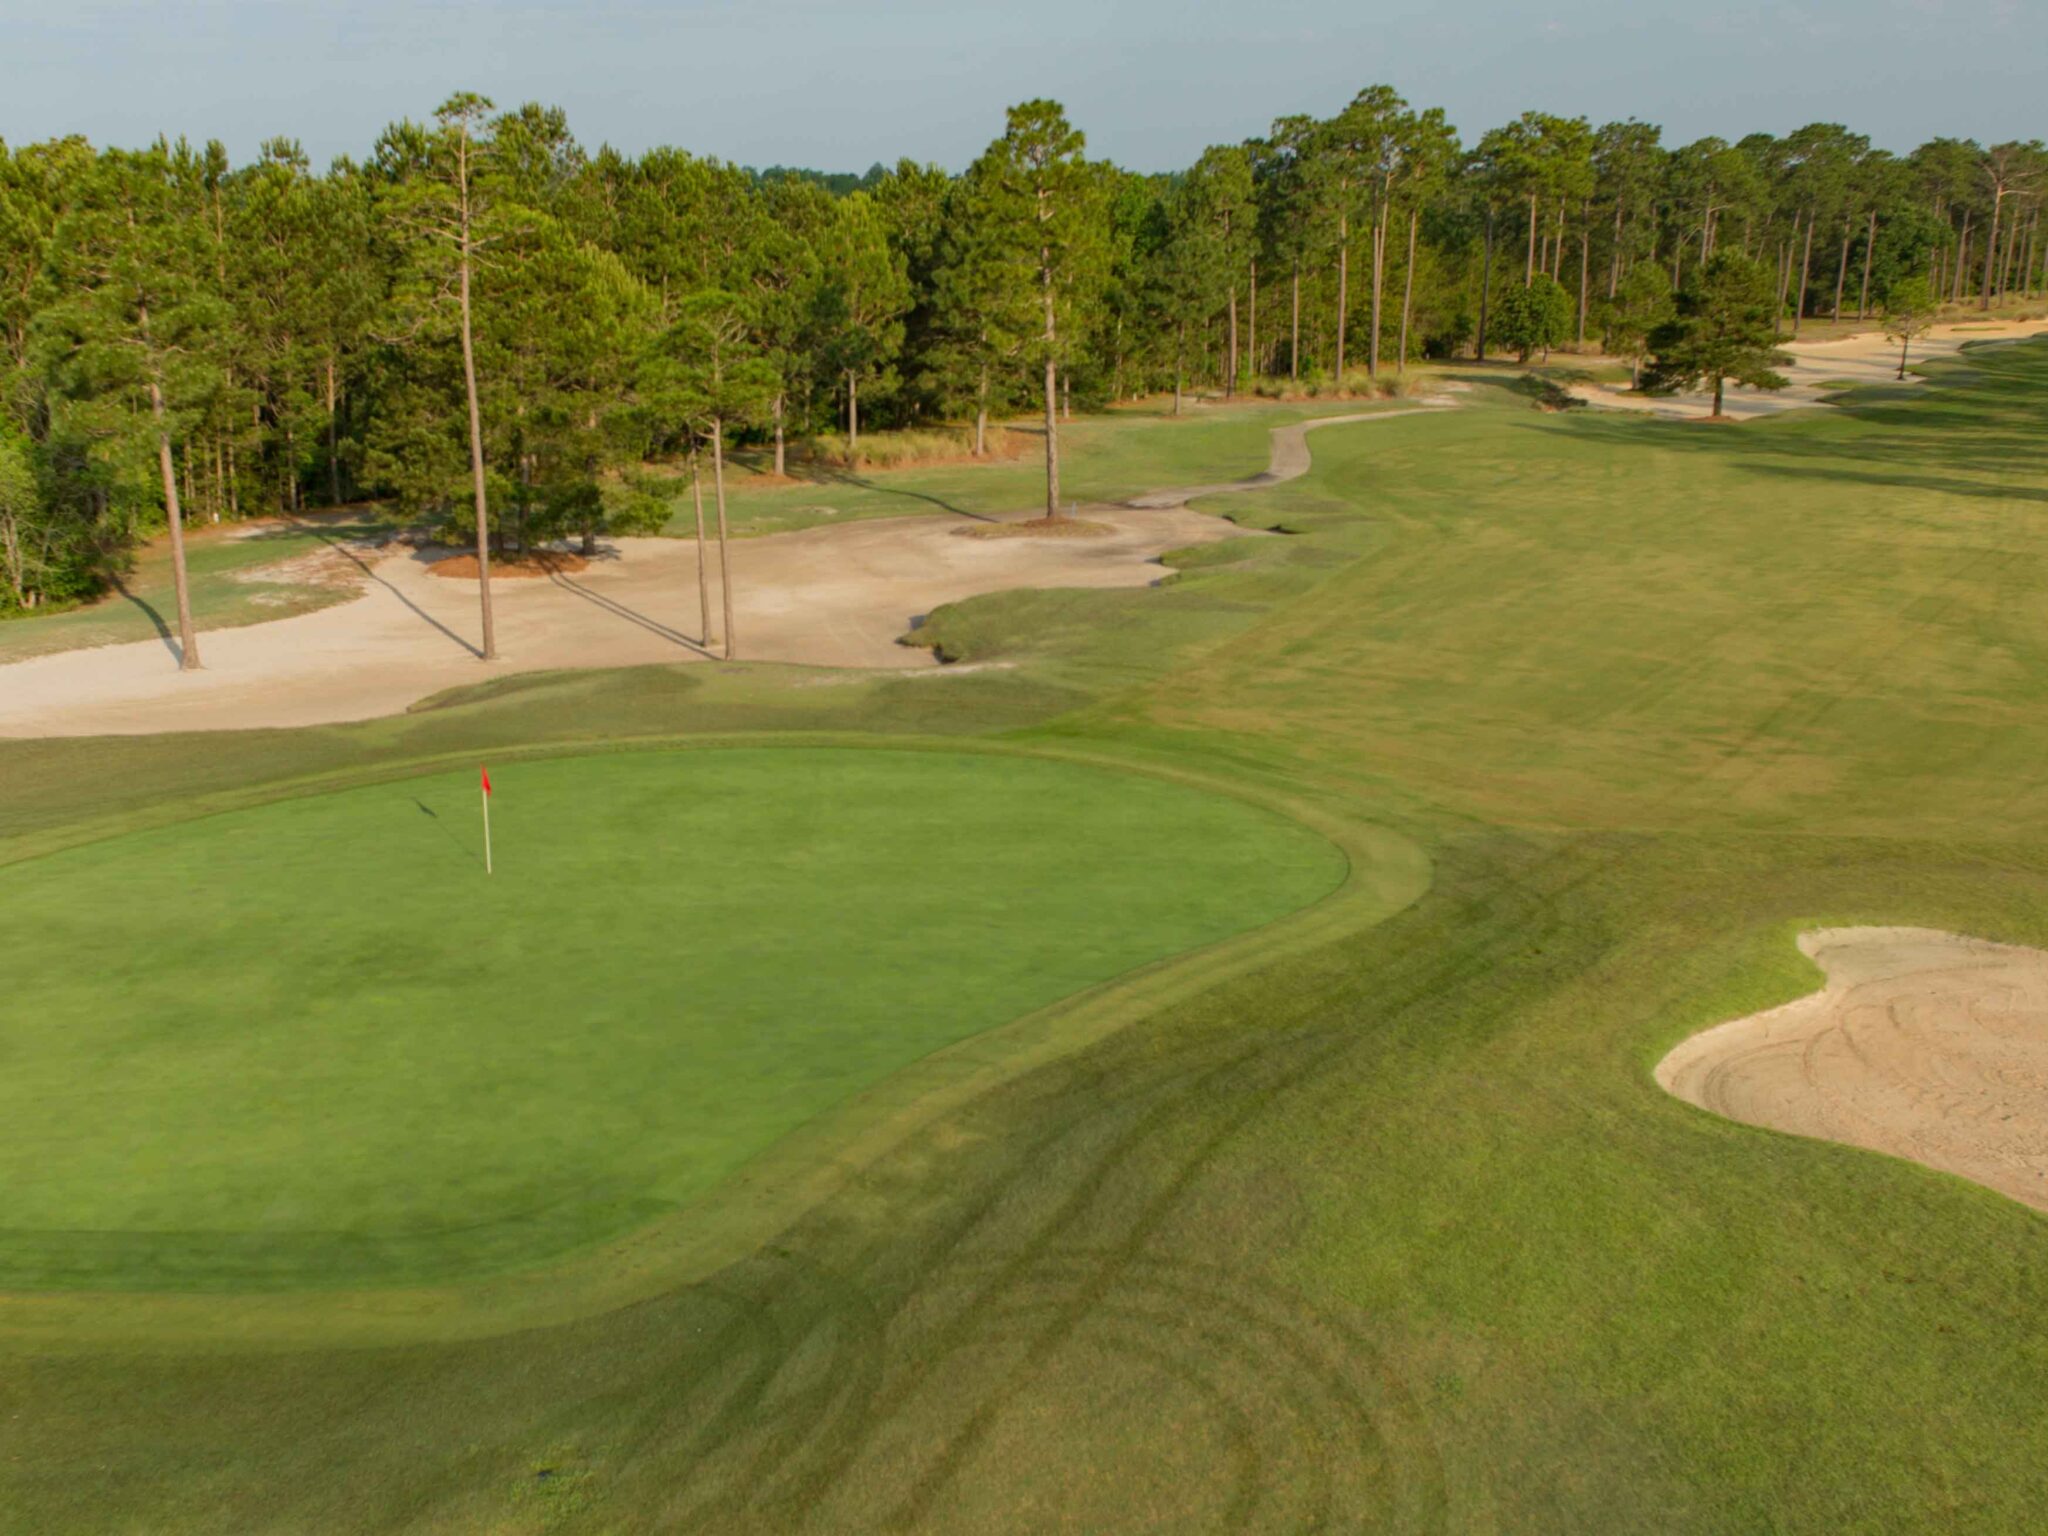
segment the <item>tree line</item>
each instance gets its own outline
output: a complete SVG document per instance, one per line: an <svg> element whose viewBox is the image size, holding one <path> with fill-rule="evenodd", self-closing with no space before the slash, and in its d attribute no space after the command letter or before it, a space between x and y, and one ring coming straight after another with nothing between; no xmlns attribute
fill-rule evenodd
<svg viewBox="0 0 2048 1536"><path fill-rule="evenodd" d="M316 170L289 138L236 167L218 143L100 150L75 137L0 150L0 614L71 602L100 591L138 539L169 527L183 605L181 526L378 497L490 555L666 524L676 486L651 466L689 466L701 531L705 479L722 526L726 457L739 445L775 474L819 438L856 463L863 431L947 425L972 454L989 453L988 423L1028 410L1043 420L1047 516L1059 514L1059 426L1073 411L1152 391L1364 392L1417 358L1531 352L1596 339L1640 363L1679 293L1738 267L1746 304L1788 335L1808 319L1878 315L1894 292L1984 306L2048 290L2048 156L2038 142L1983 145L1946 137L1894 156L1838 124L1667 148L1656 126L1527 113L1467 144L1443 116L1374 85L1329 118L1283 117L1263 139L1208 149L1184 172L1139 175L1095 158L1056 102L1025 102L963 173L905 161L858 177L738 167L666 147L635 156L580 146L560 110L453 96L430 120L390 125L365 154Z"/></svg>

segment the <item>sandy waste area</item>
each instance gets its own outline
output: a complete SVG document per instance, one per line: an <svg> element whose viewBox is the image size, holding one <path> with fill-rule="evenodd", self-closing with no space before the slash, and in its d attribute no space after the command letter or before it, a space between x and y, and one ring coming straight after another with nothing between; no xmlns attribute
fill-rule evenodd
<svg viewBox="0 0 2048 1536"><path fill-rule="evenodd" d="M1783 391L1763 392L1737 387L1726 391L1723 415L1738 421L1823 405L1846 384L1897 383L1900 347L1875 329L1837 340L1788 342L1783 348L1794 360L1783 372L1792 383ZM1911 343L1906 383L1925 382L1910 370L1919 363L1953 356L1967 344L1991 341L2012 341L2048 333L2048 321L1964 323L1937 326ZM1680 418L1701 418L1711 414L1711 393L1689 393L1657 398L1595 384L1572 385L1571 393L1590 404Z"/></svg>
<svg viewBox="0 0 2048 1536"><path fill-rule="evenodd" d="M694 540L613 539L586 570L492 582L498 660L480 661L480 606L475 582L436 578L428 568L449 552L346 544L337 538L334 549L305 558L307 570L329 574L344 559L358 569L359 595L316 612L243 627L201 630L201 671L180 673L174 640L153 640L62 652L0 666L0 738L304 726L393 715L435 694L515 672L700 661L721 655L723 632L715 545L710 547L712 644L701 621ZM1276 427L1268 470L1241 482L1154 493L1124 504L1080 509L1103 532L1088 538L961 538L952 535L981 523L961 516L881 519L732 541L731 551L738 659L851 668L911 670L937 667L931 651L898 642L941 604L1010 589L1143 587L1168 576L1158 557L1169 550L1258 534L1186 507L1193 496L1279 484L1308 470L1307 431L1345 421L1397 419L1413 410L1381 411ZM263 568L266 580L288 574L277 566Z"/></svg>

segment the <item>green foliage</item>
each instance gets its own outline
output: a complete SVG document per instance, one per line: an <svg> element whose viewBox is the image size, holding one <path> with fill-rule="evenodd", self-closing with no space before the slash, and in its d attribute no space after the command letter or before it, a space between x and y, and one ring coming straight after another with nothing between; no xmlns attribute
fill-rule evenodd
<svg viewBox="0 0 2048 1536"><path fill-rule="evenodd" d="M1524 363L1539 351L1544 352L1571 339L1573 320L1573 301L1562 285L1545 275L1539 274L1526 286L1510 284L1497 296L1489 324L1489 340L1516 350Z"/></svg>
<svg viewBox="0 0 2048 1536"><path fill-rule="evenodd" d="M1603 345L1608 354L1628 360L1638 382L1643 359L1649 352L1649 336L1673 317L1675 303L1668 278L1660 264L1644 263L1632 267L1619 285L1614 299L1608 302L1602 313Z"/></svg>
<svg viewBox="0 0 2048 1536"><path fill-rule="evenodd" d="M2034 231L2048 181L2038 146L1938 139L1896 158L1837 123L1666 147L1654 126L1533 111L1483 134L1468 155L1439 109L1414 109L1390 85L1367 84L1329 116L1285 115L1254 141L1211 147L1188 169L1148 176L1087 159L1083 135L1055 102L1020 103L989 150L960 176L905 160L855 178L739 167L663 145L637 155L579 145L561 109L456 94L429 120L392 123L363 157L316 169L287 137L237 166L218 143L99 152L77 138L0 149L0 410L29 441L45 602L86 595L165 521L165 497L146 405L148 376L161 375L174 474L195 524L379 497L455 535L471 491L457 315L465 207L485 470L495 534L515 542L559 521L545 509L646 459L685 452L702 429L703 356L679 357L675 327L700 295L727 295L742 331L724 349L749 361L746 395L723 420L741 450L846 425L927 430L1042 407L1047 362L1079 409L1173 387L1299 390L1383 359L1450 358L1506 323L1517 351L1563 340L1553 282L1626 351L1644 329L1634 305L1599 307L1624 271L1696 272L1705 251L1758 252L1804 314L1880 302L1898 280L1925 275L1943 297L2031 299L2043 280ZM122 290L160 286L152 361L117 339ZM1995 202L2001 231L2023 231L1988 268L1983 255Z"/></svg>
<svg viewBox="0 0 2048 1536"><path fill-rule="evenodd" d="M1084 158L1085 136L1070 124L1058 103L1036 99L1009 109L1006 132L985 154L989 231L995 267L1002 275L1008 308L1032 311L1036 321L1025 349L1029 363L1063 365L1075 356L1084 333L1084 319L1107 277L1104 187Z"/></svg>
<svg viewBox="0 0 2048 1536"><path fill-rule="evenodd" d="M1775 292L1772 276L1761 264L1723 250L1678 293L1674 317L1657 326L1647 338L1654 361L1643 377L1643 387L1651 393L1670 393L1703 386L1712 389L1715 415L1720 414L1725 384L1729 381L1759 389L1782 389L1788 381L1774 370L1790 360L1778 349Z"/></svg>
<svg viewBox="0 0 2048 1536"><path fill-rule="evenodd" d="M65 520L52 516L38 483L32 442L11 423L0 417L0 611L29 609L49 596L60 600L69 594L61 587L51 592L51 576L75 568L64 542L76 532Z"/></svg>
<svg viewBox="0 0 2048 1536"><path fill-rule="evenodd" d="M1898 378L1904 379L1911 340L1926 331L1934 322L1939 312L1940 302L1927 278L1912 275L1894 280L1886 292L1884 308L1886 336L1901 343Z"/></svg>
<svg viewBox="0 0 2048 1536"><path fill-rule="evenodd" d="M809 329L820 367L828 377L845 380L849 417L857 423L858 392L862 383L887 385L904 333L904 319L913 299L904 257L893 248L882 212L868 194L856 191L834 204L818 243L818 272Z"/></svg>

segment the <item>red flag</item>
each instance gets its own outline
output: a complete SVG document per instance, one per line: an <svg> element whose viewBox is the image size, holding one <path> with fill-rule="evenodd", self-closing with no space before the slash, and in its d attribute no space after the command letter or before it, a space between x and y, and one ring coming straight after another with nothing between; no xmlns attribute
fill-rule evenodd
<svg viewBox="0 0 2048 1536"><path fill-rule="evenodd" d="M481 783L482 792L486 797L492 793L492 787L487 768L480 765Z"/></svg>

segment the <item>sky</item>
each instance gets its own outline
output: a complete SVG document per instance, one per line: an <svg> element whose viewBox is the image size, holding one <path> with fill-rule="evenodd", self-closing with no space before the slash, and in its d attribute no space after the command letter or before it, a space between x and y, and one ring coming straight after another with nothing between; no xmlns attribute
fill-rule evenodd
<svg viewBox="0 0 2048 1536"><path fill-rule="evenodd" d="M0 133L10 144L77 132L100 144L140 145L162 134L221 139L239 161L274 134L297 138L317 164L344 153L362 156L386 122L425 117L454 89L479 90L504 108L532 99L563 107L579 140L635 152L663 143L745 164L856 170L905 156L958 169L1000 132L1005 105L1039 95L1060 99L1096 154L1144 172L1184 167L1207 145L1259 135L1281 114L1330 114L1366 84L1389 82L1416 106L1442 106L1468 139L1526 109L1661 123L1669 143L1837 120L1897 151L1939 134L1994 140L2048 136L2039 71L2048 57L2048 0L1543 0L1018 0L990 6L962 0L356 0L344 5L256 0L0 0Z"/></svg>

